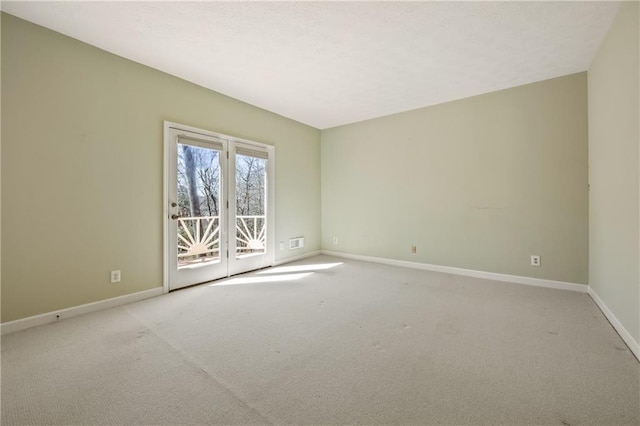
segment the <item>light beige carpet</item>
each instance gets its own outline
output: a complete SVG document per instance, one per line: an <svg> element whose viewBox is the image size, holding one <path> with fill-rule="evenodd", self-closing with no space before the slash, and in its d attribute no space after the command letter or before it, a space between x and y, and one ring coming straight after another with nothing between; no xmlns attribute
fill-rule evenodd
<svg viewBox="0 0 640 426"><path fill-rule="evenodd" d="M304 261L184 290L145 301L2 336L2 424L504 424L608 425L640 423L640 365L587 295L320 256Z"/></svg>

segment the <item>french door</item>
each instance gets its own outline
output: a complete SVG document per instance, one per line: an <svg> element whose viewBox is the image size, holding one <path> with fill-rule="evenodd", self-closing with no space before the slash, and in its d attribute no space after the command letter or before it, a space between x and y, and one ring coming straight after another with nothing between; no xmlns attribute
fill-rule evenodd
<svg viewBox="0 0 640 426"><path fill-rule="evenodd" d="M165 290L168 291L272 265L273 261L273 178L273 147L242 140L186 126L165 122Z"/></svg>

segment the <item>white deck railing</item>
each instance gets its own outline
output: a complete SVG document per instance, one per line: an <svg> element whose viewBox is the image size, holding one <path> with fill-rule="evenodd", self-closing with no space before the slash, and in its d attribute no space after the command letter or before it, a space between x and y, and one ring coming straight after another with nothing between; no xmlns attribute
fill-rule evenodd
<svg viewBox="0 0 640 426"><path fill-rule="evenodd" d="M220 225L219 216L204 216L202 217L181 217L177 219L178 229L178 259L194 256L203 259L219 257ZM236 216L236 255L242 255L264 252L266 237L266 223L264 215L252 215L248 216Z"/></svg>
<svg viewBox="0 0 640 426"><path fill-rule="evenodd" d="M246 254L248 253L263 252L265 248L266 230L266 226L265 216L236 216L236 252Z"/></svg>

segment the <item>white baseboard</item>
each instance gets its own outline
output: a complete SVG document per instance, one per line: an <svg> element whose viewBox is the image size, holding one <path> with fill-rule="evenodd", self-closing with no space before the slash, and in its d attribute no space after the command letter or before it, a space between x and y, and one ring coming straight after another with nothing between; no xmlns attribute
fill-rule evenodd
<svg viewBox="0 0 640 426"><path fill-rule="evenodd" d="M640 361L640 345L632 336L598 295L590 286L588 292L588 293L620 336L627 345L638 360Z"/></svg>
<svg viewBox="0 0 640 426"><path fill-rule="evenodd" d="M158 287L152 289L99 301L41 314L0 324L0 334L3 335L29 328L55 322L64 319L96 311L123 305L142 300L163 294L163 287Z"/></svg>
<svg viewBox="0 0 640 426"><path fill-rule="evenodd" d="M588 293L638 360L640 361L640 345L626 329L613 313L590 286L580 284L511 275L436 265L367 256L325 250L321 250L321 254L352 259L431 271L447 273L527 285L580 292L583 293Z"/></svg>
<svg viewBox="0 0 640 426"><path fill-rule="evenodd" d="M108 299L63 309L33 316L0 324L0 335L3 335L33 327L52 323L64 319L92 312L127 304L164 294L164 287L158 287L152 289ZM276 266L300 260L319 255L321 251L313 251L296 256L278 260L274 262L273 266Z"/></svg>
<svg viewBox="0 0 640 426"><path fill-rule="evenodd" d="M300 260L319 255L322 253L319 251L312 251L314 252L310 252L302 254L297 256L285 258L284 259L276 260L273 264L273 266L278 266L284 264L289 263Z"/></svg>
<svg viewBox="0 0 640 426"><path fill-rule="evenodd" d="M528 277L503 274L445 266L383 258L351 254L342 252L337 252L322 250L322 254L359 260L417 269L453 274L513 283L542 287L588 293L588 285Z"/></svg>

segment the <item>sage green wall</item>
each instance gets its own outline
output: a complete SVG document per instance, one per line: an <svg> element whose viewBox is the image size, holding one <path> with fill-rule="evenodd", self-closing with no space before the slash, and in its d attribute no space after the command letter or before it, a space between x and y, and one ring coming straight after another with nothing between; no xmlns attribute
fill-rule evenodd
<svg viewBox="0 0 640 426"><path fill-rule="evenodd" d="M622 6L588 71L590 218L590 251L589 266L590 286L614 314L636 341L640 343L640 259L639 244L640 220L639 197L640 188L639 159L639 75L639 8L637 2L628 2Z"/></svg>
<svg viewBox="0 0 640 426"><path fill-rule="evenodd" d="M586 72L322 131L322 249L356 254L586 284L588 270L587 109ZM531 254L542 255L542 267L530 267ZM417 254L410 254L411 245L417 245ZM332 237L338 237L338 245L332 244Z"/></svg>
<svg viewBox="0 0 640 426"><path fill-rule="evenodd" d="M276 146L276 241L302 235L306 237L304 251L277 251L277 259L318 250L320 245L320 132L316 129L249 105L119 57L3 13L2 18L2 299L2 322L162 286L163 119L211 130ZM123 282L115 285L108 282L111 269L122 269Z"/></svg>

